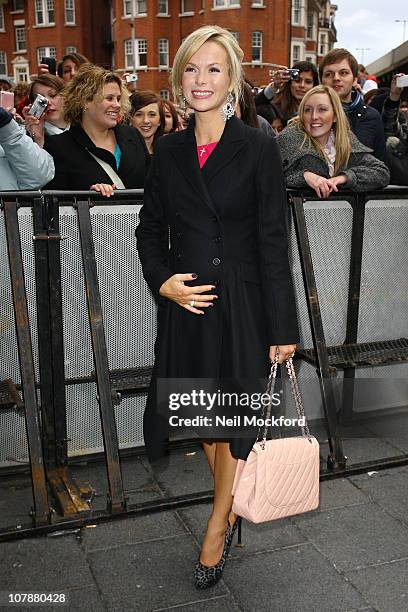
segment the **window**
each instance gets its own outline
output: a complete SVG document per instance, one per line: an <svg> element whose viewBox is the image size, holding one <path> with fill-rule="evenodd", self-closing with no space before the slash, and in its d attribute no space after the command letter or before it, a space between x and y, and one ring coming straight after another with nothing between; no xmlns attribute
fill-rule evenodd
<svg viewBox="0 0 408 612"><path fill-rule="evenodd" d="M13 0L12 7L12 12L23 11L24 11L24 0Z"/></svg>
<svg viewBox="0 0 408 612"><path fill-rule="evenodd" d="M147 0L124 0L124 16L141 15L147 15ZM133 8L132 6L133 3ZM133 12L134 9L134 14Z"/></svg>
<svg viewBox="0 0 408 612"><path fill-rule="evenodd" d="M39 47L41 48L37 48L37 60L39 65L41 62L41 58L46 57L56 58L56 48L54 47Z"/></svg>
<svg viewBox="0 0 408 612"><path fill-rule="evenodd" d="M301 24L301 0L293 0L293 16L292 18L293 24Z"/></svg>
<svg viewBox="0 0 408 612"><path fill-rule="evenodd" d="M326 37L325 33L320 33L319 50L319 55L325 55L327 51L326 46Z"/></svg>
<svg viewBox="0 0 408 612"><path fill-rule="evenodd" d="M143 67L147 67L147 39L135 39L136 51L136 66L134 66L132 39L127 39L124 44L125 52L125 67L128 69L133 69Z"/></svg>
<svg viewBox="0 0 408 612"><path fill-rule="evenodd" d="M262 0L252 0L251 6L254 7L264 7L264 1Z"/></svg>
<svg viewBox="0 0 408 612"><path fill-rule="evenodd" d="M25 26L16 26L15 29L16 47L16 51L25 51L26 49L26 37Z"/></svg>
<svg viewBox="0 0 408 612"><path fill-rule="evenodd" d="M314 13L308 13L307 35L307 38L310 39L314 40L315 36L315 30L314 23L315 25Z"/></svg>
<svg viewBox="0 0 408 612"><path fill-rule="evenodd" d="M4 10L3 5L0 5L0 30L3 31L5 30L4 17Z"/></svg>
<svg viewBox="0 0 408 612"><path fill-rule="evenodd" d="M165 67L167 68L169 64L169 43L168 39L159 39L159 66L161 67Z"/></svg>
<svg viewBox="0 0 408 612"><path fill-rule="evenodd" d="M7 63L7 59L6 54L4 51L0 51L0 74L4 74L6 75L8 74Z"/></svg>
<svg viewBox="0 0 408 612"><path fill-rule="evenodd" d="M214 0L214 8L221 8L236 7L240 7L240 1L238 0Z"/></svg>
<svg viewBox="0 0 408 612"><path fill-rule="evenodd" d="M252 33L252 61L255 62L261 62L262 60L262 32L256 31Z"/></svg>
<svg viewBox="0 0 408 612"><path fill-rule="evenodd" d="M161 15L167 15L168 13L168 0L158 0L158 14Z"/></svg>
<svg viewBox="0 0 408 612"><path fill-rule="evenodd" d="M194 0L181 0L181 14L188 13L193 13L194 11Z"/></svg>
<svg viewBox="0 0 408 612"><path fill-rule="evenodd" d="M65 24L75 24L75 0L65 0Z"/></svg>
<svg viewBox="0 0 408 612"><path fill-rule="evenodd" d="M29 64L26 63L15 66L14 67L14 79L16 83L21 82L28 82L28 65Z"/></svg>
<svg viewBox="0 0 408 612"><path fill-rule="evenodd" d="M231 32L231 33L239 44L240 40L240 32L238 31L234 32Z"/></svg>
<svg viewBox="0 0 408 612"><path fill-rule="evenodd" d="M54 25L55 21L54 0L35 0L35 5L36 25Z"/></svg>
<svg viewBox="0 0 408 612"><path fill-rule="evenodd" d="M77 51L77 50L76 46L67 46L65 52L66 55L76 53Z"/></svg>
<svg viewBox="0 0 408 612"><path fill-rule="evenodd" d="M160 97L164 100L168 100L170 99L170 95L168 90L160 90Z"/></svg>
<svg viewBox="0 0 408 612"><path fill-rule="evenodd" d="M297 44L293 45L293 51L292 64L301 60L301 50L300 45L295 45Z"/></svg>

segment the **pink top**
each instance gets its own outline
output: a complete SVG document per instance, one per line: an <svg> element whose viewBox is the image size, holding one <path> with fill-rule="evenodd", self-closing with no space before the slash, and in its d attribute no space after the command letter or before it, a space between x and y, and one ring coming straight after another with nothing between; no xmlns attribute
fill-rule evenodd
<svg viewBox="0 0 408 612"><path fill-rule="evenodd" d="M200 169L202 168L210 155L213 152L219 141L215 141L217 142L210 143L206 145L197 146L197 152Z"/></svg>

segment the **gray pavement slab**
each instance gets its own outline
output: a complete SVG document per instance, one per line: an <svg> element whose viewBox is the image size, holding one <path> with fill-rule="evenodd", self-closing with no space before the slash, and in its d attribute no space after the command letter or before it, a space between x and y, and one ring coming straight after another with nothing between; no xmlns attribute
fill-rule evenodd
<svg viewBox="0 0 408 612"><path fill-rule="evenodd" d="M344 571L379 563L408 557L408 529L374 503L368 503L324 511L319 513L307 513L293 519L308 539L315 545L318 550L340 570Z"/></svg>
<svg viewBox="0 0 408 612"><path fill-rule="evenodd" d="M252 612L256 610L279 612L343 612L367 607L368 603L360 594L354 586L345 580L321 554L308 542L302 545L263 554L257 554L243 559L233 559L229 560L224 571L223 580L244 612Z"/></svg>
<svg viewBox="0 0 408 612"><path fill-rule="evenodd" d="M193 569L200 553L191 536L176 536L150 542L120 547L87 554L93 574L108 610L116 611L133 610L146 612L160 608L200 601L219 595L229 594L226 588L221 582L212 588L210 592L197 590L194 585Z"/></svg>
<svg viewBox="0 0 408 612"><path fill-rule="evenodd" d="M1 543L0 574L1 590L17 591L22 589L34 591L64 591L71 588L76 588L93 584L93 578L86 558L76 537L71 535L59 537L44 537Z"/></svg>
<svg viewBox="0 0 408 612"><path fill-rule="evenodd" d="M18 480L6 481L0 485L0 528L13 527L22 524L26 524L31 522L30 515L30 511L33 504L31 481L26 479Z"/></svg>
<svg viewBox="0 0 408 612"><path fill-rule="evenodd" d="M367 420L367 428L379 437L384 439L400 449L406 453L408 450L408 409L402 413L383 416L372 417Z"/></svg>
<svg viewBox="0 0 408 612"><path fill-rule="evenodd" d="M344 453L348 458L347 465L350 466L363 462L375 461L386 458L399 456L403 454L399 448L385 439L374 436L372 437L353 437L347 439L343 439L343 449ZM320 448L320 452L323 457L327 457L329 450L328 444L323 443Z"/></svg>
<svg viewBox="0 0 408 612"><path fill-rule="evenodd" d="M224 596L214 597L209 598L204 601L193 601L184 605L180 605L162 608L156 608L153 612L159 612L171 610L175 612L240 612L241 608L236 603L228 594Z"/></svg>
<svg viewBox="0 0 408 612"><path fill-rule="evenodd" d="M237 546L237 536L235 535L233 545L230 550L230 557L243 557L258 551L269 551L295 545L301 543L306 542L307 538L302 533L296 525L290 523L289 519L277 521L256 525L243 520L242 531L242 548ZM211 508L211 505L200 505L184 510L178 512L199 543L201 544L205 531Z"/></svg>
<svg viewBox="0 0 408 612"><path fill-rule="evenodd" d="M91 528L83 528L81 532L82 545L85 551L90 552L98 550L103 550L128 544L135 544L177 535L183 535L187 533L185 528L174 512L161 512L156 514L116 520L105 523L99 523Z"/></svg>
<svg viewBox="0 0 408 612"><path fill-rule="evenodd" d="M352 572L347 572L346 576L350 581L362 594L367 601L379 612L406 612L408 608L408 558L406 559L384 564L377 565L365 568Z"/></svg>
<svg viewBox="0 0 408 612"><path fill-rule="evenodd" d="M371 475L365 474L350 477L350 481L357 487L370 499L374 501L384 509L389 514L408 525L408 466L398 468L394 468L393 470L379 471Z"/></svg>

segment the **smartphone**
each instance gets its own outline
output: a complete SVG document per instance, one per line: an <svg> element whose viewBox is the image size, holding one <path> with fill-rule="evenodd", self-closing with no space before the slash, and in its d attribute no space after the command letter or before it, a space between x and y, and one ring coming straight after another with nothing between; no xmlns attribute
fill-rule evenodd
<svg viewBox="0 0 408 612"><path fill-rule="evenodd" d="M0 91L0 107L7 109L14 108L14 92Z"/></svg>
<svg viewBox="0 0 408 612"><path fill-rule="evenodd" d="M408 87L408 75L403 75L396 78L396 83L397 87L401 88Z"/></svg>
<svg viewBox="0 0 408 612"><path fill-rule="evenodd" d="M47 57L42 57L41 59L41 63L47 65L48 67L49 73L55 75L56 73L56 62L55 58Z"/></svg>

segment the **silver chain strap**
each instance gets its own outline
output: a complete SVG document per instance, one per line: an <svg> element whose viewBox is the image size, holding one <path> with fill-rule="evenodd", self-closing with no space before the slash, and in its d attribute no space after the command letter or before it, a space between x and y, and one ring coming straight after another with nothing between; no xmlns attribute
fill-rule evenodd
<svg viewBox="0 0 408 612"><path fill-rule="evenodd" d="M293 363L292 357L289 357L285 363L288 374L295 403L297 414L299 419L304 418L305 422L305 426L300 426L302 434L302 436L307 437L311 442L311 435L308 426L301 396ZM267 385L266 392L269 396L269 404L264 410L263 418L265 418L265 423L270 419L272 411L273 394L276 380L278 363L278 358L276 357L271 367ZM262 449L265 448L268 426L265 424L262 441ZM256 441L258 441L261 428L259 425Z"/></svg>

